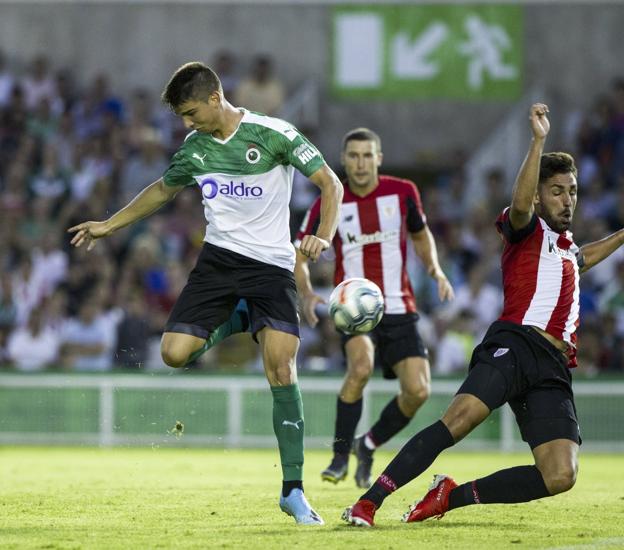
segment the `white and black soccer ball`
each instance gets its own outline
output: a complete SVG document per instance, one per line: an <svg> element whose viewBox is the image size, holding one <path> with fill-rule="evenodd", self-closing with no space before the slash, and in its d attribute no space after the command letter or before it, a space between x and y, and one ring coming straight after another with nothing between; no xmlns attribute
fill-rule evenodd
<svg viewBox="0 0 624 550"><path fill-rule="evenodd" d="M384 311L384 299L380 288L370 280L363 278L351 278L343 281L332 292L329 299L329 313L336 326L339 330L348 334L365 334L375 328L382 318Z"/></svg>

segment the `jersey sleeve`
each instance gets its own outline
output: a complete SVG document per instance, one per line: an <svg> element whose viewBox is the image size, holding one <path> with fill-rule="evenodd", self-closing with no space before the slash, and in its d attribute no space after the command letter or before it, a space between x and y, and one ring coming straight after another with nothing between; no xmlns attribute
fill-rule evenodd
<svg viewBox="0 0 624 550"><path fill-rule="evenodd" d="M514 229L511 225L509 217L509 207L507 207L499 216L496 221L496 227L498 231L508 243L513 244L518 243L533 233L537 226L538 219L535 211L528 225L518 230Z"/></svg>
<svg viewBox="0 0 624 550"><path fill-rule="evenodd" d="M407 195L407 216L406 218L407 228L410 233L416 233L422 230L426 224L426 216L424 212L419 191L416 185L412 182L408 180Z"/></svg>
<svg viewBox="0 0 624 550"><path fill-rule="evenodd" d="M172 158L169 166L163 176L164 183L168 186L174 187L177 186L187 186L194 185L195 182L192 176L192 165L188 158L188 153L182 148L176 152Z"/></svg>
<svg viewBox="0 0 624 550"><path fill-rule="evenodd" d="M303 238L307 235L310 235L315 233L318 227L320 220L320 210L321 202L319 197L314 202L308 210L305 215L294 242L295 247L299 247Z"/></svg>
<svg viewBox="0 0 624 550"><path fill-rule="evenodd" d="M313 174L325 164L324 158L316 147L304 136L295 128L292 126L284 132L282 142L284 148L285 158L286 162L293 166L307 177Z"/></svg>

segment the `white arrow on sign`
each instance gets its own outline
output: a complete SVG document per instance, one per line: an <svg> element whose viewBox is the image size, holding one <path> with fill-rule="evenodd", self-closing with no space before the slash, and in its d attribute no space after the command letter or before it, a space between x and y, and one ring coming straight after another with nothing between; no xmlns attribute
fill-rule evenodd
<svg viewBox="0 0 624 550"><path fill-rule="evenodd" d="M435 62L427 60L428 56L434 52L448 36L449 32L447 25L440 22L434 22L426 28L422 34L411 42L408 34L403 32L397 34L392 41L392 71L394 76L401 79L430 79L437 75L440 69L439 64Z"/></svg>

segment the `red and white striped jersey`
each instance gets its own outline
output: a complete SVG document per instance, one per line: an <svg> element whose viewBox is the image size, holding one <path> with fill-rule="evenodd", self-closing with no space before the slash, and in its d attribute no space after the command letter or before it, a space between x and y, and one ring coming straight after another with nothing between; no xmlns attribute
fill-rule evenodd
<svg viewBox="0 0 624 550"><path fill-rule="evenodd" d="M576 332L579 322L579 248L573 241L572 233L568 231L560 234L552 230L543 219L534 214L528 226L517 231L512 228L509 219L509 208L506 208L497 220L496 225L503 238L505 243L501 261L504 293L504 307L500 320L510 321L518 324L538 327L557 339L567 342L574 348L576 343Z"/></svg>
<svg viewBox="0 0 624 550"><path fill-rule="evenodd" d="M407 239L409 233L414 233L423 229L426 223L419 192L415 184L408 180L387 176L379 176L379 185L373 192L363 197L356 196L345 184L337 231L332 243L336 254L334 281L336 285L345 279L355 277L364 277L376 283L384 293L386 314L412 313L416 311L416 303L406 269ZM299 246L303 236L315 233L320 217L320 197L310 206L297 235L295 245Z"/></svg>

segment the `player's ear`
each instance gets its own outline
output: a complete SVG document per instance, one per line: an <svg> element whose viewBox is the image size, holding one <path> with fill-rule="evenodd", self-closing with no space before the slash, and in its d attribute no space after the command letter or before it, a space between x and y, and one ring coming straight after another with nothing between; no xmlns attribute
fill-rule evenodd
<svg viewBox="0 0 624 550"><path fill-rule="evenodd" d="M210 95L208 99L209 99L209 103L214 106L218 106L221 102L222 97L223 93L218 90L214 90Z"/></svg>
<svg viewBox="0 0 624 550"><path fill-rule="evenodd" d="M383 153L381 152L380 151L377 155L377 165L379 168L382 164L383 160Z"/></svg>
<svg viewBox="0 0 624 550"><path fill-rule="evenodd" d="M340 157L340 162L342 166L345 166L345 153L346 152L342 151Z"/></svg>

